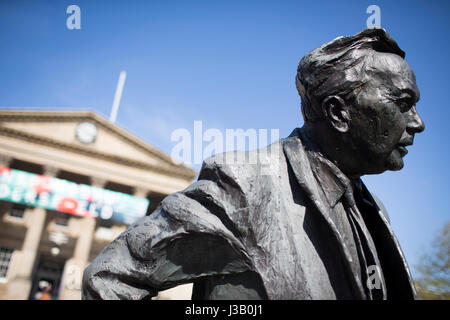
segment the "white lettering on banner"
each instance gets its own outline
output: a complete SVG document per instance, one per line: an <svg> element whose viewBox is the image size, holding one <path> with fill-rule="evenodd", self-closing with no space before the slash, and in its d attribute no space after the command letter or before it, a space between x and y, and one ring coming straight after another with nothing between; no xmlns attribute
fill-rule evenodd
<svg viewBox="0 0 450 320"><path fill-rule="evenodd" d="M103 202L107 204L113 204L115 201L115 195L112 193L107 192L103 192L103 196L102 199L103 197Z"/></svg>
<svg viewBox="0 0 450 320"><path fill-rule="evenodd" d="M0 187L0 198L5 198L9 196L11 192L10 188L9 186L5 184L1 184Z"/></svg>
<svg viewBox="0 0 450 320"><path fill-rule="evenodd" d="M7 183L11 183L12 181L13 176L10 170L4 170L2 174L2 182Z"/></svg>
<svg viewBox="0 0 450 320"><path fill-rule="evenodd" d="M75 208L78 215L85 215L87 210L86 211L87 203L87 202L82 200L78 200L77 202L77 206Z"/></svg>
<svg viewBox="0 0 450 320"><path fill-rule="evenodd" d="M61 201L62 201L62 197L60 195L56 194L57 195L53 195L52 200L51 206L55 208L56 208Z"/></svg>
<svg viewBox="0 0 450 320"><path fill-rule="evenodd" d="M24 201L29 204L34 204L36 200L37 194L34 190L30 189L28 189L25 194L25 196Z"/></svg>
<svg viewBox="0 0 450 320"><path fill-rule="evenodd" d="M94 187L93 189L92 187L92 192L93 198L94 198L98 201L102 201L103 198L102 195L103 194L101 189Z"/></svg>
<svg viewBox="0 0 450 320"><path fill-rule="evenodd" d="M101 218L105 220L109 219L111 218L113 214L113 210L110 206L106 205L105 204L102 208L100 215Z"/></svg>
<svg viewBox="0 0 450 320"><path fill-rule="evenodd" d="M63 194L67 194L66 187L67 182L61 179L59 179L55 178L50 180L50 186L51 190L58 190L58 193Z"/></svg>
<svg viewBox="0 0 450 320"><path fill-rule="evenodd" d="M89 207L89 214L92 216L96 217L98 215L96 211L97 206L96 205L95 203L91 203Z"/></svg>
<svg viewBox="0 0 450 320"><path fill-rule="evenodd" d="M18 172L16 176L16 185L25 186L28 184L28 175L24 173L20 172Z"/></svg>
<svg viewBox="0 0 450 320"><path fill-rule="evenodd" d="M22 200L23 188L18 186L16 186L13 190L11 194L11 200L15 202L20 202Z"/></svg>
<svg viewBox="0 0 450 320"><path fill-rule="evenodd" d="M74 183L70 183L68 190L68 194L73 197L76 197L78 194L78 185Z"/></svg>
<svg viewBox="0 0 450 320"><path fill-rule="evenodd" d="M42 207L47 207L49 203L49 194L46 192L44 192L39 194L38 205Z"/></svg>
<svg viewBox="0 0 450 320"><path fill-rule="evenodd" d="M89 186L85 185L81 185L80 188L80 197L85 200L89 199L89 198L91 195L91 188Z"/></svg>

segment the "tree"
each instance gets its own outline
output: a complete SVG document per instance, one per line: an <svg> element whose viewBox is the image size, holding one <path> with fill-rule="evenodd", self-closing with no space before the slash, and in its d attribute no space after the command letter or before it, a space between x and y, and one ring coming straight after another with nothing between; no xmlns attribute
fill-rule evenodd
<svg viewBox="0 0 450 320"><path fill-rule="evenodd" d="M450 222L447 222L442 230L433 241L432 250L423 256L416 268L419 275L415 283L420 298L424 299L443 300L450 300Z"/></svg>

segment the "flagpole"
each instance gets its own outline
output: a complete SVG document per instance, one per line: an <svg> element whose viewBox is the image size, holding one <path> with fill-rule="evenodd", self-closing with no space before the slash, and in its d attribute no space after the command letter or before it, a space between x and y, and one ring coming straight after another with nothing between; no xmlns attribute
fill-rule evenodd
<svg viewBox="0 0 450 320"><path fill-rule="evenodd" d="M115 123L119 106L123 89L126 77L126 71L121 71L117 85L113 104L111 112L109 121L113 123Z"/></svg>

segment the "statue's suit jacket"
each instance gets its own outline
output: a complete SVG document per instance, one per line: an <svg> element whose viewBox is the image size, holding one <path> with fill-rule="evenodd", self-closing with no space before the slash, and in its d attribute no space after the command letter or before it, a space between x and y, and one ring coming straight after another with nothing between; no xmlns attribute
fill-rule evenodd
<svg viewBox="0 0 450 320"><path fill-rule="evenodd" d="M301 136L301 129L296 129L290 136L260 150L220 154L204 161L197 181L184 190L167 196L154 212L135 223L105 248L84 272L82 293L84 299L146 299L164 290L183 283L194 282L193 299L365 299L364 286L359 275L354 272L346 238L339 231L323 193L314 177ZM416 294L407 264L382 205L374 198L376 211L368 226L374 240L386 282L388 299L414 299Z"/></svg>

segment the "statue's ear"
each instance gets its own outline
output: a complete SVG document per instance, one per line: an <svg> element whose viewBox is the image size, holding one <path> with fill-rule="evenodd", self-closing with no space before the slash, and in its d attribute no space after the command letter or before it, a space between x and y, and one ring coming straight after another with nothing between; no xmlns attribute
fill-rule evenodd
<svg viewBox="0 0 450 320"><path fill-rule="evenodd" d="M322 103L322 109L328 123L334 128L338 131L342 133L348 132L350 125L350 114L347 106L344 100L341 97L333 95L335 96L329 96L324 99Z"/></svg>

